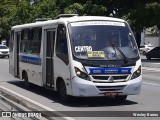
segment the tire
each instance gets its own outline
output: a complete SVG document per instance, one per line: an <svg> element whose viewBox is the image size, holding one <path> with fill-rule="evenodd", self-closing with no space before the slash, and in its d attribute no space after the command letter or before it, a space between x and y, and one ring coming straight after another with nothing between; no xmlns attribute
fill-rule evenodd
<svg viewBox="0 0 160 120"><path fill-rule="evenodd" d="M146 53L147 52L143 51L143 55L146 55Z"/></svg>
<svg viewBox="0 0 160 120"><path fill-rule="evenodd" d="M116 101L121 102L125 102L127 97L127 95L122 95L120 96L115 96Z"/></svg>
<svg viewBox="0 0 160 120"><path fill-rule="evenodd" d="M61 80L58 85L58 90L60 98L62 101L62 102L67 103L70 101L71 97L72 96L67 95L66 85L65 84L63 80Z"/></svg>
<svg viewBox="0 0 160 120"><path fill-rule="evenodd" d="M28 76L26 72L23 74L23 76L24 84L26 88L30 88L30 86L28 80Z"/></svg>
<svg viewBox="0 0 160 120"><path fill-rule="evenodd" d="M148 55L146 55L147 60L151 60L151 57Z"/></svg>

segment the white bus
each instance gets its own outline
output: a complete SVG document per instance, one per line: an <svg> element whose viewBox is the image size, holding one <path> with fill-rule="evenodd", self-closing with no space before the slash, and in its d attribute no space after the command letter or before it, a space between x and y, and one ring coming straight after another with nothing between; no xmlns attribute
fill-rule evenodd
<svg viewBox="0 0 160 120"><path fill-rule="evenodd" d="M71 96L82 97L107 96L111 96L118 100L125 101L128 95L136 95L140 93L142 76L141 67L141 61L134 36L127 22L121 19L108 17L65 15L60 15L57 19L26 24L14 26L11 29L10 51L9 62L9 70L12 75L25 81L26 87L31 83L58 91L62 100L67 102Z"/></svg>

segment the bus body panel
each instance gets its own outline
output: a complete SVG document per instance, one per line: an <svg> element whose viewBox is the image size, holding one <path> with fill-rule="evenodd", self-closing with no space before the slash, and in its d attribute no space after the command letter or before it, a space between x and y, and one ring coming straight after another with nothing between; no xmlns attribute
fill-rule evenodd
<svg viewBox="0 0 160 120"><path fill-rule="evenodd" d="M64 81L66 85L67 89L67 94L71 95L72 94L71 91L72 91L71 88L72 90L71 85L71 78L69 77L71 77L70 73L70 69L69 65L66 65L62 60L57 57L54 57L54 69L55 73L54 71L55 77L54 76L55 84L56 86L57 78L62 78ZM54 87L57 88L57 87L58 86Z"/></svg>
<svg viewBox="0 0 160 120"><path fill-rule="evenodd" d="M135 65L128 65L124 63L127 67L121 67L121 65L118 67L96 67L91 65L87 66L78 61L77 58L81 61L86 60L87 62L86 56L80 60L73 51L74 49L78 53L82 51L86 52L89 47L85 44L80 46L80 45L73 46L72 40L72 34L70 30L71 28L69 25L73 22L72 27L76 27L76 22L80 24L86 21L102 21L103 24L107 24L108 21L112 23L121 22L119 23L128 24L123 20L114 18L102 17L92 17L84 16L82 17L60 18L60 19L34 23L15 26L11 29L17 31L15 30L21 31L24 29L29 29L41 27L42 32L41 41L40 53L37 55L25 54L20 52L19 57L19 67L19 71L20 79L24 78L22 75L23 71L27 72L28 77L28 81L34 84L41 86L47 86L57 91L57 84L59 79L63 80L65 84L66 88L67 94L73 96L85 96L83 97L92 96L106 96L106 92L110 92L116 92L120 95L136 95L140 93L142 76L140 74L137 78L130 80L133 74L137 69L141 68L141 61L138 54L136 57L136 60L134 61ZM125 81L121 82L108 82L101 80L95 82L91 74L91 69L123 69L127 68L131 71ZM66 34L68 57L68 63L64 62L58 55L56 49L57 45L58 33L58 26L63 24L66 28ZM51 67L53 71L52 70L53 81L51 78L50 82L53 82L49 85L47 85L47 58L48 60L47 51L48 48L47 43L47 35L48 31L52 31L55 35L54 39L54 45L52 41L53 46L54 50L50 53L52 53L50 60L52 61ZM11 51L10 58L10 73L15 76L19 75L15 69L15 64L17 68L16 54L18 43L14 39L13 54ZM86 74L89 78L89 80L83 79L78 76L79 73L76 71L77 69ZM117 73L112 76L107 74L99 74L100 77L107 76L111 76L111 79L114 75L116 76L121 75L121 73ZM122 54L119 60L120 61L125 62L125 58ZM101 37L100 33L104 31L98 31L99 36L93 37L96 38ZM74 37L78 40L81 36ZM105 59L107 65L109 60ZM129 38L132 33L128 34L128 38ZM123 51L128 51L125 47ZM98 64L102 64L100 59ZM119 51L112 48L115 52ZM84 31L79 30L81 34ZM102 40L101 45L104 44ZM110 91L109 87L113 90ZM115 30L111 31L115 33ZM115 62L113 59L113 65ZM95 76L99 76L96 73ZM80 26L82 27L84 25L84 24ZM120 31L118 35L120 36ZM102 24L99 26L103 26ZM103 22L106 21L106 23Z"/></svg>
<svg viewBox="0 0 160 120"><path fill-rule="evenodd" d="M21 62L19 63L20 79L22 79L22 72L25 71L27 73L28 77L28 82L41 86L42 86L42 70L41 59L37 56L35 56L37 57L29 55L21 54L19 55L20 59ZM36 61L35 57L36 58L38 59ZM22 60L23 58L23 62ZM28 58L28 62L27 60ZM33 63L30 63L31 62Z"/></svg>

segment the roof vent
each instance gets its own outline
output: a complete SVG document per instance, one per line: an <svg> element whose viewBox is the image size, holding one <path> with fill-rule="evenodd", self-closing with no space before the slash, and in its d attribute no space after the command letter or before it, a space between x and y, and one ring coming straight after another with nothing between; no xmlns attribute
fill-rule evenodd
<svg viewBox="0 0 160 120"><path fill-rule="evenodd" d="M78 14L61 14L56 17L55 18L55 19L64 18L76 16L78 16Z"/></svg>
<svg viewBox="0 0 160 120"><path fill-rule="evenodd" d="M42 22L43 21L52 20L52 18L38 18L33 21L34 22Z"/></svg>

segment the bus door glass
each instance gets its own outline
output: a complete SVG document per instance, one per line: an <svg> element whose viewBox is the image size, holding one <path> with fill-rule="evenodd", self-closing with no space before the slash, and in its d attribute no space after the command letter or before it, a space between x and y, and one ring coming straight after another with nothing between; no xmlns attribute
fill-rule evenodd
<svg viewBox="0 0 160 120"><path fill-rule="evenodd" d="M54 67L53 62L54 48L55 34L55 30L47 30L46 37L47 37L46 41L47 39L46 43L47 47L46 45L46 85L47 85L51 87L52 87L52 84L54 87L54 79L53 81L54 75L54 71L53 67L54 69L53 65Z"/></svg>
<svg viewBox="0 0 160 120"><path fill-rule="evenodd" d="M16 69L17 73L17 77L19 74L19 45L20 37L21 35L19 31L18 33L16 33L17 44L17 48L16 52L17 56L16 55L17 61L17 71Z"/></svg>
<svg viewBox="0 0 160 120"><path fill-rule="evenodd" d="M15 70L14 75L16 77L20 76L19 75L19 43L21 35L20 32L16 32L15 35L15 39L14 46L15 46L14 53L14 72Z"/></svg>

